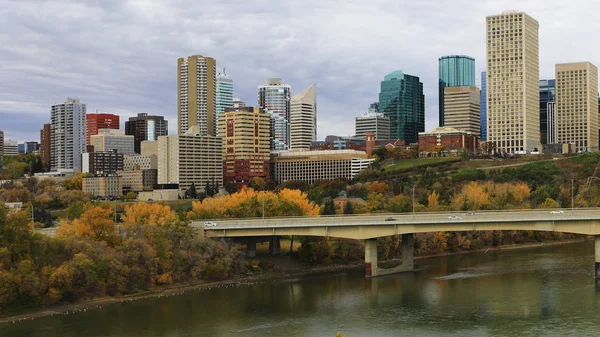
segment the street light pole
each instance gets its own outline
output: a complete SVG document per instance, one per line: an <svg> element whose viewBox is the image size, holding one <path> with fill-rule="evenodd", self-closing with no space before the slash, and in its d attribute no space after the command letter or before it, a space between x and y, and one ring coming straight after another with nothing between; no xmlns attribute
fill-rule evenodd
<svg viewBox="0 0 600 337"><path fill-rule="evenodd" d="M262 216L264 222L265 214L265 192L263 189L262 204Z"/></svg>
<svg viewBox="0 0 600 337"><path fill-rule="evenodd" d="M412 212L414 217L415 209L415 186L413 183L412 194L412 210L413 210Z"/></svg>
<svg viewBox="0 0 600 337"><path fill-rule="evenodd" d="M574 182L573 184L574 179L571 179L572 183L571 193L572 201L572 211L574 208Z"/></svg>

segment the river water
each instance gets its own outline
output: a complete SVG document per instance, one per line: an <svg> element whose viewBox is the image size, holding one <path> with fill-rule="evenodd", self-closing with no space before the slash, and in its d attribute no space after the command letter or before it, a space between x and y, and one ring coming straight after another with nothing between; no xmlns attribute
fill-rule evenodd
<svg viewBox="0 0 600 337"><path fill-rule="evenodd" d="M96 336L100 337L157 336L181 337L190 336L334 336L338 330L348 337L363 336L540 336L600 336L600 291L596 290L593 274L593 243L581 243L527 249L496 251L417 260L418 272L392 275L367 280L361 271L316 275L294 279L267 281L255 284L193 291L180 295L108 305L102 308L80 313L43 318L31 321L0 325L0 336Z"/></svg>

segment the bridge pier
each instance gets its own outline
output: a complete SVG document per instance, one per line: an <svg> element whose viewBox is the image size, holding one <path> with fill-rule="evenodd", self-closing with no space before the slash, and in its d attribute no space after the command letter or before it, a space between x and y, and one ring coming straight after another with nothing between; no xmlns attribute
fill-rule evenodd
<svg viewBox="0 0 600 337"><path fill-rule="evenodd" d="M596 235L595 238L595 273L594 273L596 281L600 281L600 235Z"/></svg>
<svg viewBox="0 0 600 337"><path fill-rule="evenodd" d="M256 239L252 237L250 237L246 239L246 246L247 244L246 251L246 257L253 258L257 257L256 256Z"/></svg>
<svg viewBox="0 0 600 337"><path fill-rule="evenodd" d="M280 238L279 236L272 236L270 240L269 246L269 250L271 255L276 256L281 255L281 251Z"/></svg>
<svg viewBox="0 0 600 337"><path fill-rule="evenodd" d="M414 234L402 234L402 262L400 265L393 268L385 269L378 267L377 246L377 239L369 239L365 240L365 277L373 277L386 275L396 273L412 271L414 270Z"/></svg>

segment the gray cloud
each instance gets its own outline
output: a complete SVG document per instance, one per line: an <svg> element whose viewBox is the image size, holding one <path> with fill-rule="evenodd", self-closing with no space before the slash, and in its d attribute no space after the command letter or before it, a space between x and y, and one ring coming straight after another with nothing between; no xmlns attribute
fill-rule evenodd
<svg viewBox="0 0 600 337"><path fill-rule="evenodd" d="M96 110L120 114L123 120L140 112L165 115L170 121L171 130L176 130L176 63L178 57L199 54L216 57L218 67L225 67L234 81L234 95L255 105L257 86L270 77L283 77L296 93L316 82L318 89L318 138L331 134L349 135L353 133L354 118L378 99L379 83L385 74L397 69L420 77L424 84L426 99L426 130L437 126L437 58L447 54L464 54L476 57L477 73L483 70L485 61L485 17L511 8L526 11L540 22L540 78L553 78L555 63L588 60L598 65L596 58L595 34L600 25L596 19L597 7L590 1L574 1L564 4L536 0L508 1L423 0L419 1L316 1L312 0L284 2L266 1L183 1L54 0L50 1L0 0L0 127L6 131L6 137L26 140L39 138L39 130L49 119L50 105L64 100L67 96L79 98L88 105L89 113Z"/></svg>

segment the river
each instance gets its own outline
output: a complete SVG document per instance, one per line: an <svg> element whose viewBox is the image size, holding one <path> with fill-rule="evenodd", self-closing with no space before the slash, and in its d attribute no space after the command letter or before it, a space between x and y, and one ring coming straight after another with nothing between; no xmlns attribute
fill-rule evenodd
<svg viewBox="0 0 600 337"><path fill-rule="evenodd" d="M266 281L255 284L199 290L173 296L140 300L129 303L118 303L85 312L41 318L31 321L0 325L0 336L24 336L65 337L96 336L100 337L159 336L179 337L194 336L306 336L333 337L338 330L348 337L363 336L515 336L522 335L567 336L600 336L600 291L596 290L593 275L593 242L525 249L494 251L434 258L416 261L420 271L368 279L359 271L307 276L303 278Z"/></svg>

